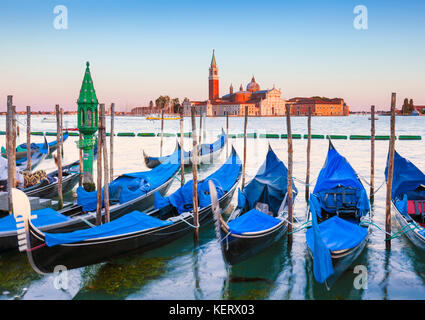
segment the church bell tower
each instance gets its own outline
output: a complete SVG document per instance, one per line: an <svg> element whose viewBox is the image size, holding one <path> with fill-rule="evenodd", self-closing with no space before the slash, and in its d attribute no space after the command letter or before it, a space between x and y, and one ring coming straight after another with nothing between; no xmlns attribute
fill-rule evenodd
<svg viewBox="0 0 425 320"><path fill-rule="evenodd" d="M212 101L218 99L219 99L219 84L218 69L216 64L215 53L213 49L213 51L211 65L209 69L209 100Z"/></svg>

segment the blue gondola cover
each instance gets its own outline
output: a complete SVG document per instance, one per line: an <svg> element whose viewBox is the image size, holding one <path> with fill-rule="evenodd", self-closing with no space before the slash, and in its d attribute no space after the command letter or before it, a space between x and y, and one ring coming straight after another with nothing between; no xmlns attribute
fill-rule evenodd
<svg viewBox="0 0 425 320"><path fill-rule="evenodd" d="M240 159L233 148L231 156L226 161L218 170L202 181L198 182L198 205L202 208L210 205L211 201L209 191L208 181L212 180L216 186L217 192L217 197L219 198L232 188L238 178L242 165ZM159 209L171 204L176 208L179 214L184 212L191 211L193 207L192 191L193 187L193 180L190 180L168 197L161 196L159 192L155 192L155 209Z"/></svg>
<svg viewBox="0 0 425 320"><path fill-rule="evenodd" d="M425 185L425 174L421 171L412 163L395 152L394 157L394 170L393 175L392 194L392 198L394 199L402 194L413 190L422 185ZM388 164L389 154L387 160L387 164L385 170L385 178L388 179Z"/></svg>
<svg viewBox="0 0 425 320"><path fill-rule="evenodd" d="M121 175L109 184L109 190L110 200L122 204L144 195L162 185L168 180L179 170L180 164L180 153L178 152L155 168L149 171L140 172L125 174ZM97 200L97 191L89 192L85 191L82 187L77 187L77 204L82 206L84 212L96 210ZM102 189L102 203L103 201L103 187Z"/></svg>
<svg viewBox="0 0 425 320"><path fill-rule="evenodd" d="M68 221L72 218L65 216L50 208L46 208L44 209L36 210L31 212L31 215L36 215L37 217L36 219L32 219L33 226L40 227L55 224ZM0 219L0 232L11 231L16 231L16 221L14 215L9 215Z"/></svg>
<svg viewBox="0 0 425 320"><path fill-rule="evenodd" d="M262 200L261 202L269 204L269 209L276 215L287 191L287 169L283 162L280 160L270 147L269 148L265 161L261 166L256 175L245 187L243 191L239 190L238 199L238 207L241 209L245 208L249 209L253 209L258 201ZM294 193L298 192L293 182L292 188Z"/></svg>
<svg viewBox="0 0 425 320"><path fill-rule="evenodd" d="M164 226L170 225L173 223L169 221L164 221L150 216L138 211L134 211L117 219L105 224L88 229L80 230L68 233L45 233L45 238L47 246L51 247L56 245L79 242L90 239L96 239L123 235L131 233Z"/></svg>
<svg viewBox="0 0 425 320"><path fill-rule="evenodd" d="M232 234L241 234L249 232L256 232L266 230L271 228L275 226L282 221L262 212L255 209L252 209L242 215L236 219L229 222L228 225L229 229Z"/></svg>

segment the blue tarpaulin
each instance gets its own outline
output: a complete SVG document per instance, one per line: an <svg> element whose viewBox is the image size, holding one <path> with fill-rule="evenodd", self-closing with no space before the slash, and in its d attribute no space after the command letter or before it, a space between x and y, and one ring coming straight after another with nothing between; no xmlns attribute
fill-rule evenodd
<svg viewBox="0 0 425 320"><path fill-rule="evenodd" d="M255 208L256 203L260 201L269 205L269 209L276 215L287 191L287 169L283 162L279 160L279 159L270 147L269 148L265 161L261 166L256 175L245 187L243 191L239 190L238 199L238 208L249 210ZM298 192L293 182L292 188L295 194Z"/></svg>
<svg viewBox="0 0 425 320"><path fill-rule="evenodd" d="M63 215L50 208L46 208L44 209L36 210L31 212L31 215L36 215L37 218L31 220L35 227L41 227L45 226L59 223L69 221L71 218ZM0 218L0 232L12 231L16 230L16 221L13 214L2 218Z"/></svg>
<svg viewBox="0 0 425 320"><path fill-rule="evenodd" d="M233 148L232 153L223 165L215 172L205 179L198 182L198 205L202 208L210 205L211 201L209 191L208 181L212 180L216 186L218 199L232 188L239 176L242 166L241 161ZM164 197L158 192L155 193L155 209L159 209L171 204L173 206L177 209L178 213L187 212L193 210L193 200L192 196L193 184L193 180L191 180L168 197Z"/></svg>
<svg viewBox="0 0 425 320"><path fill-rule="evenodd" d="M425 174L421 171L412 163L395 152L394 157L394 170L393 175L392 194L392 198L394 199L402 194L413 190L422 185L425 185ZM388 177L388 164L389 154L387 160L387 165L385 169L385 174L386 180Z"/></svg>
<svg viewBox="0 0 425 320"><path fill-rule="evenodd" d="M313 193L319 197L320 203L323 209L330 211L326 206L325 199L325 193L334 189L341 187L351 188L351 189L356 191L356 195L354 199L357 200L356 206L361 216L365 215L369 212L370 208L367 192L358 178L356 173L345 157L341 156L336 150L330 142L327 158L324 165L319 174Z"/></svg>
<svg viewBox="0 0 425 320"><path fill-rule="evenodd" d="M169 221L163 221L157 218L150 216L138 211L134 211L117 219L105 224L88 229L80 230L68 233L45 233L45 238L47 246L51 247L56 245L79 242L84 240L101 238L122 235L154 228L170 225L173 223Z"/></svg>
<svg viewBox="0 0 425 320"><path fill-rule="evenodd" d="M239 217L229 222L228 225L229 229L232 234L241 234L249 232L254 232L266 230L271 228L275 226L282 221L255 209L252 209Z"/></svg>
<svg viewBox="0 0 425 320"><path fill-rule="evenodd" d="M153 169L148 171L124 174L117 178L109 184L109 190L110 200L122 204L144 195L160 186L170 179L180 168L180 153L178 152L166 161ZM77 187L77 203L82 206L84 212L92 211L96 209L97 199L97 191L89 192L85 191L82 187ZM102 189L102 203L103 201L103 187Z"/></svg>

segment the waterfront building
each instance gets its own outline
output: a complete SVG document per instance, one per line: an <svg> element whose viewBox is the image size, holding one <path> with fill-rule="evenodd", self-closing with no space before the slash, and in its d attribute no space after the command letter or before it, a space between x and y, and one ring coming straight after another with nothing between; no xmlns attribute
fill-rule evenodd
<svg viewBox="0 0 425 320"><path fill-rule="evenodd" d="M291 105L291 115L298 116L304 116L308 114L309 107L311 107L311 111L313 116L349 116L349 108L344 101L344 99L339 98L327 99L329 98L315 97L308 98L302 97L297 97L295 98L289 99L287 103Z"/></svg>
<svg viewBox="0 0 425 320"><path fill-rule="evenodd" d="M183 103L184 112L184 116L191 116L191 106L195 106L196 116L202 112L211 117L225 116L227 112L230 116L245 116L245 107L248 107L248 116L281 116L285 115L285 107L286 101L282 97L282 92L274 87L271 89L261 90L260 86L256 81L254 75L245 90L241 83L239 91L234 92L233 84L230 85L228 93L220 97L219 92L219 73L214 50L210 64L208 80L209 96L207 101L192 101Z"/></svg>

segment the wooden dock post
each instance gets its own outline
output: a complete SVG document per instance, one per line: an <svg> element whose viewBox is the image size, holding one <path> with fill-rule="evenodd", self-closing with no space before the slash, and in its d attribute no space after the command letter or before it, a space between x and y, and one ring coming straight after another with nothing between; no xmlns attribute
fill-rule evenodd
<svg viewBox="0 0 425 320"><path fill-rule="evenodd" d="M288 179L287 190L288 198L287 196L288 202L288 222L289 220L288 229L288 243L292 245L292 235L293 225L292 227L293 219L293 198L292 185L293 181L292 177L293 167L293 146L292 141L291 122L291 118L290 114L291 112L289 104L286 104L286 115L287 125L288 147Z"/></svg>
<svg viewBox="0 0 425 320"><path fill-rule="evenodd" d="M244 143L243 162L242 183L242 191L244 188L245 184L246 166L246 158L247 140L247 131L248 113L248 106L245 106L245 111L244 109L245 114L244 123Z"/></svg>
<svg viewBox="0 0 425 320"><path fill-rule="evenodd" d="M12 130L13 134L12 141L13 144L12 148L14 163L14 169L16 173L16 156L17 138L17 130L16 111L16 106L13 105L12 107L13 111L12 126ZM15 179L15 184L16 182L16 178ZM16 175L14 176L16 177Z"/></svg>
<svg viewBox="0 0 425 320"><path fill-rule="evenodd" d="M375 158L375 107L373 104L371 107L371 162L370 183L370 204L373 205L374 201L374 186Z"/></svg>
<svg viewBox="0 0 425 320"><path fill-rule="evenodd" d="M60 121L60 132L61 150L61 154L62 160L64 157L64 149L63 132L63 121L64 111L62 107L60 110L61 114Z"/></svg>
<svg viewBox="0 0 425 320"><path fill-rule="evenodd" d="M228 147L229 131L229 113L230 112L226 111L226 160L229 156Z"/></svg>
<svg viewBox="0 0 425 320"><path fill-rule="evenodd" d="M8 195L9 203L9 214L13 213L12 212L12 204L11 189L16 187L16 159L14 155L16 156L13 149L14 144L13 141L14 138L13 127L14 110L13 105L13 96L8 94L7 99L7 108L6 127L6 131L7 137L6 141L8 169L8 179L7 188L9 196Z"/></svg>
<svg viewBox="0 0 425 320"><path fill-rule="evenodd" d="M31 172L31 108L30 106L26 106L27 119L26 128L27 142L26 140L27 148L27 171Z"/></svg>
<svg viewBox="0 0 425 320"><path fill-rule="evenodd" d="M391 231L391 203L393 175L394 164L395 144L395 113L396 97L396 93L392 93L391 104L391 120L390 124L391 130L391 136L389 146L388 174L387 181L386 206L386 230L387 234L386 245L386 249L391 249L391 241L390 237Z"/></svg>
<svg viewBox="0 0 425 320"><path fill-rule="evenodd" d="M61 153L62 147L61 134L62 130L61 125L61 111L58 104L57 104L55 108L56 113L57 131L57 136L56 134L57 142L57 159L58 181L58 208L59 210L63 208L63 204L62 183L62 151Z"/></svg>
<svg viewBox="0 0 425 320"><path fill-rule="evenodd" d="M202 141L203 125L203 118L202 107L198 110L200 110L200 116L199 125L200 123L199 130L199 141L198 145L201 146ZM201 151L200 147L198 153L200 157L200 149Z"/></svg>
<svg viewBox="0 0 425 320"><path fill-rule="evenodd" d="M102 143L102 139L101 130L102 124L100 120L99 122L97 148L97 182L96 186L97 190L97 198L96 219L96 225L101 225L102 223L102 160L103 156Z"/></svg>
<svg viewBox="0 0 425 320"><path fill-rule="evenodd" d="M195 116L195 106L191 106L192 133L193 140L192 159L193 186L193 202L194 224L195 228L194 235L194 242L197 246L199 239L199 226L198 206L197 183L197 159L198 151L197 140L198 142L197 134Z"/></svg>
<svg viewBox="0 0 425 320"><path fill-rule="evenodd" d="M307 120L308 132L307 151L307 159L306 178L305 197L307 203L309 200L309 191L310 177L311 157L311 106L309 106L308 109L308 122Z"/></svg>
<svg viewBox="0 0 425 320"><path fill-rule="evenodd" d="M181 106L180 109L180 149L180 159L181 179L181 185L182 187L185 183L184 161L184 131L183 127L184 121L184 113L183 106Z"/></svg>
<svg viewBox="0 0 425 320"><path fill-rule="evenodd" d="M163 139L164 123L164 107L162 104L161 113L161 125L160 142L160 155L162 158L163 146Z"/></svg>
<svg viewBox="0 0 425 320"><path fill-rule="evenodd" d="M100 104L100 119L101 129L100 133L102 141L101 140L103 155L104 177L104 205L105 209L104 216L104 222L106 223L110 222L109 201L109 175L108 158L106 140L106 119L105 104Z"/></svg>
<svg viewBox="0 0 425 320"><path fill-rule="evenodd" d="M111 119L110 136L110 179L112 182L114 175L114 131L114 127L115 107L115 103L111 103L110 115Z"/></svg>

